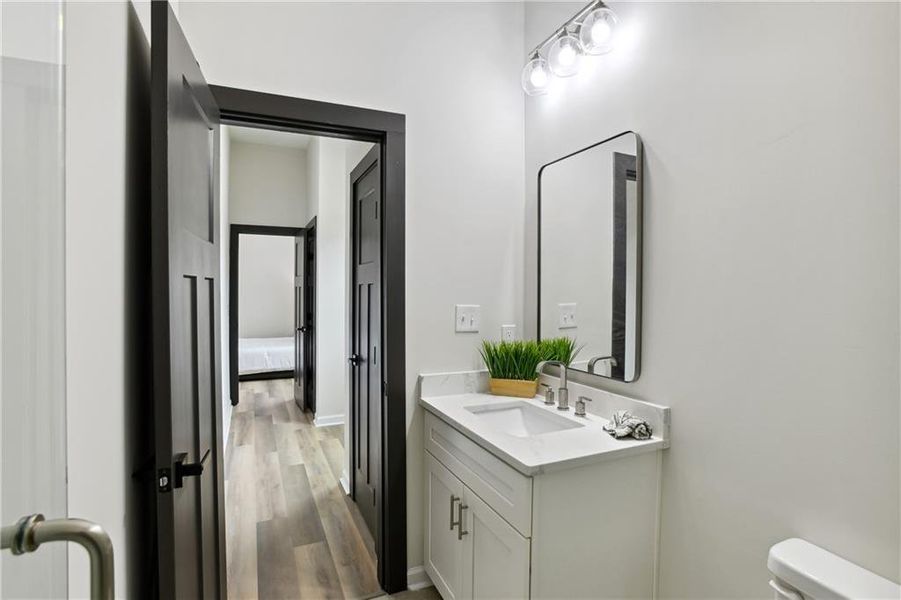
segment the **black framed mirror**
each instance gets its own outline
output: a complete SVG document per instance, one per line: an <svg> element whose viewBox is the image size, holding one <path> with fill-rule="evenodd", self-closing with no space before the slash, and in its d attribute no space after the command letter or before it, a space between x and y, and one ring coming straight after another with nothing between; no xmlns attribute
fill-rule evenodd
<svg viewBox="0 0 901 600"><path fill-rule="evenodd" d="M570 366L574 370L626 382L638 379L640 367L642 189L642 141L635 132L624 132L545 164L538 172L538 270L537 329L539 339L564 336L575 339L580 349Z"/></svg>

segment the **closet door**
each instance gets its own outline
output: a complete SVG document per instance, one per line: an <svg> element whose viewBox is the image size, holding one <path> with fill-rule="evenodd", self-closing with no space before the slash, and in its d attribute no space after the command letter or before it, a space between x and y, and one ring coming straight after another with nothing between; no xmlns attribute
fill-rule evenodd
<svg viewBox="0 0 901 600"><path fill-rule="evenodd" d="M464 485L454 475L427 451L425 455L426 504L425 527L425 569L444 600L455 600L461 597L461 589L463 578L463 549L466 542L461 537L455 524L461 511L460 506L464 496Z"/></svg>
<svg viewBox="0 0 901 600"><path fill-rule="evenodd" d="M464 534L462 580L462 591L458 598L487 599L529 598L530 589L530 540L524 537L468 488L464 488L463 520Z"/></svg>
<svg viewBox="0 0 901 600"><path fill-rule="evenodd" d="M349 181L350 187L352 246L352 306L350 371L352 427L351 487L353 497L367 526L375 541L377 554L382 553L383 485L383 470L382 457L386 445L383 435L383 371L384 357L381 351L382 326L381 211L381 169L379 156L380 148L376 144L351 172Z"/></svg>
<svg viewBox="0 0 901 600"><path fill-rule="evenodd" d="M305 379L304 363L305 359L304 344L305 317L304 294L304 275L305 259L304 255L305 245L304 233L300 233L295 236L294 299L294 395L295 403L302 412L305 407Z"/></svg>

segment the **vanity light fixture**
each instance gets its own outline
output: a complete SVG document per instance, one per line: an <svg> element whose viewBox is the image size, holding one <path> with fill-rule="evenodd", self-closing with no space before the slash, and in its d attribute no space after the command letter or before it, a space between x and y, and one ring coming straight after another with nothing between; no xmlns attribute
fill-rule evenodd
<svg viewBox="0 0 901 600"><path fill-rule="evenodd" d="M577 74L584 54L595 55L603 54L611 51L615 28L618 20L614 12L600 0L594 0L577 13L534 48L529 54L529 60L523 69L521 79L523 88L528 95L540 95L546 93L553 77L567 77Z"/></svg>

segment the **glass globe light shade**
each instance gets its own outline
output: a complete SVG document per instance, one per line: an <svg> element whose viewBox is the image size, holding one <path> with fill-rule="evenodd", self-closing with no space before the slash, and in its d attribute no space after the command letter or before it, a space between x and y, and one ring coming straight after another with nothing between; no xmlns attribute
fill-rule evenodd
<svg viewBox="0 0 901 600"><path fill-rule="evenodd" d="M603 7L590 12L582 22L579 32L579 38L582 50L587 54L596 55L608 53L613 49L613 39L618 20L614 12L608 8Z"/></svg>
<svg viewBox="0 0 901 600"><path fill-rule="evenodd" d="M574 75L578 72L581 63L582 55L580 40L573 35L567 33L559 37L553 42L548 51L548 61L551 71L556 75L562 77L568 77Z"/></svg>
<svg viewBox="0 0 901 600"><path fill-rule="evenodd" d="M521 79L522 87L527 94L533 96L540 95L546 93L552 76L549 67L548 62L540 56L536 56L527 63L523 69Z"/></svg>

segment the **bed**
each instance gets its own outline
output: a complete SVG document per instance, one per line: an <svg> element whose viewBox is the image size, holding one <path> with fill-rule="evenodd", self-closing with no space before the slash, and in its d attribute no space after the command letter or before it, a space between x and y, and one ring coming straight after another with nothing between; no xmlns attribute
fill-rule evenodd
<svg viewBox="0 0 901 600"><path fill-rule="evenodd" d="M279 374L290 377L294 369L294 358L295 350L293 337L280 337L276 338L239 338L238 359L239 378L250 379Z"/></svg>

